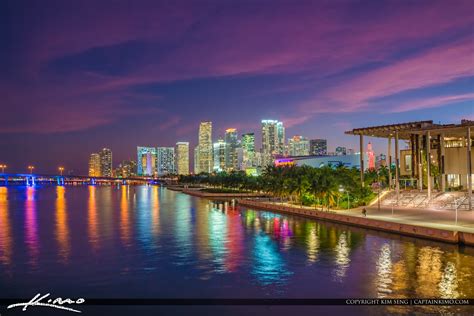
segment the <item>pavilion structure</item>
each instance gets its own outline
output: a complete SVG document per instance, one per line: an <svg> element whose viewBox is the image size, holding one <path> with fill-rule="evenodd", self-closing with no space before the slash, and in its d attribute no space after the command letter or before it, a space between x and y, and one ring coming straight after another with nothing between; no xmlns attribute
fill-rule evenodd
<svg viewBox="0 0 474 316"><path fill-rule="evenodd" d="M457 176L463 188L466 187L468 196L469 210L472 210L472 166L474 159L472 155L473 137L472 132L474 121L468 120L462 120L460 124L435 124L432 120L358 128L344 133L359 136L361 157L360 180L364 186L364 163L363 159L364 145L364 136L371 137L386 138L388 142L387 160L390 166L392 162L392 139L395 144L395 181L394 185L398 201L400 190L400 158L399 141L403 140L409 142L409 152L410 159L404 162L412 177L417 179L417 185L420 190L426 189L429 201L431 197L433 188L433 179L432 166L437 166L439 173L439 186L442 193L447 189L446 175ZM393 187L391 171L389 167L389 187Z"/></svg>

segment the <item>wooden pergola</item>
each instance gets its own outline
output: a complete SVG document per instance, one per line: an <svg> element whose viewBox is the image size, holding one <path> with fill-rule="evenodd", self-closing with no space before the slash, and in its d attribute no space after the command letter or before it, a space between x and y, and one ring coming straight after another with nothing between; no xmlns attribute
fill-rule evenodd
<svg viewBox="0 0 474 316"><path fill-rule="evenodd" d="M413 176L418 175L418 185L421 191L423 187L422 178L422 144L425 144L425 153L427 156L427 161L430 161L431 139L437 136L437 141L439 142L438 155L441 173L441 190L445 191L444 150L444 140L452 138L470 140L466 142L467 160L468 187L469 207L471 211L472 181L471 151L472 143L471 130L474 125L474 121L468 120L462 120L460 124L436 124L431 120L426 120L387 125L358 128L345 132L345 134L354 135L358 135L360 139L360 163L361 167L360 174L362 186L364 183L364 156L363 158L364 147L363 136L383 138L388 139L388 156L390 166L391 164L391 142L393 137L395 141L395 161L396 165L395 172L395 186L398 200L399 194L399 170L400 166L399 157L399 139L410 141L412 154L412 170ZM427 184L428 198L431 199L431 186L430 165L428 162L427 167L428 180ZM389 167L389 185L391 188L391 171Z"/></svg>

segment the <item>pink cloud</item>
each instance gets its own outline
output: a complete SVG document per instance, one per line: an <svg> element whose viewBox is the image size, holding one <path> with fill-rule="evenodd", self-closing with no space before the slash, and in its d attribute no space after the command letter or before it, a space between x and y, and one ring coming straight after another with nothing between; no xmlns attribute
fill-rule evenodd
<svg viewBox="0 0 474 316"><path fill-rule="evenodd" d="M378 69L361 74L334 86L301 105L301 110L311 113L324 112L350 112L368 108L372 100L389 96L406 91L447 83L457 79L474 75L474 66L472 57L474 53L471 38L459 42L436 47L419 55L399 61ZM406 111L428 106L433 100L428 100L421 102L415 102L410 105L398 106L393 111ZM451 102L455 97L451 99L445 97L444 101ZM436 100L441 103L442 98Z"/></svg>
<svg viewBox="0 0 474 316"><path fill-rule="evenodd" d="M354 111L368 106L371 100L404 91L448 82L461 77L473 75L472 56L472 38L465 41L438 47L414 57L399 61L390 61L391 56L405 48L472 26L472 2L457 1L455 5L442 1L400 6L385 5L380 13L352 15L353 6L342 3L299 2L291 5L275 3L272 7L217 4L213 2L181 5L172 3L156 6L156 1L144 2L139 5L113 5L94 1L89 5L55 4L57 14L51 15L48 8L29 8L30 12L19 14L27 22L28 32L22 32L19 41L22 77L10 90L19 95L26 84L38 87L29 96L11 96L7 106L21 108L38 116L39 121L25 128L36 131L76 130L109 124L126 115L128 107L134 107L124 101L124 90L142 84L224 76L310 74L311 79L302 84L297 82L273 89L277 92L292 92L312 89L312 80L321 80L329 75L372 62L390 62L388 66L342 81L304 103L293 116L286 119L287 127L304 123L313 113ZM91 71L75 71L66 75L44 73L41 68L60 57L72 57L93 49L114 46L132 41L140 41L151 45L150 51L145 52L133 69L122 75L105 75ZM72 123L65 125L54 118L62 116ZM24 130L19 127L3 125L4 130ZM166 123L174 126L179 123L176 119ZM177 130L184 135L187 128L183 127ZM115 93L121 97L110 98ZM160 101L149 99L150 103Z"/></svg>
<svg viewBox="0 0 474 316"><path fill-rule="evenodd" d="M433 108L442 106L458 102L469 101L474 100L474 93L465 93L467 94L453 95L443 96L431 97L420 100L414 100L410 102L401 103L390 109L393 112L399 112L410 111L414 109L418 109ZM474 104L473 109L474 111Z"/></svg>

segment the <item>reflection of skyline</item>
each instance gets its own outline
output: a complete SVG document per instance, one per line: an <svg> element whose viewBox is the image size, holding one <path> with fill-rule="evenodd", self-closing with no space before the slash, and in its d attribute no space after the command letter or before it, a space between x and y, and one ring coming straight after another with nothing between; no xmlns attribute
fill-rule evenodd
<svg viewBox="0 0 474 316"><path fill-rule="evenodd" d="M350 252L350 248L348 242L347 233L344 231L339 235L337 244L334 249L335 253L335 271L336 279L340 281L345 277L351 260L349 256Z"/></svg>
<svg viewBox="0 0 474 316"><path fill-rule="evenodd" d="M191 196L180 194L175 197L177 197L177 203L175 211L175 222L174 220L175 228L175 240L178 247L178 251L176 254L178 258L178 264L183 264L188 261L192 251L192 226L191 203Z"/></svg>
<svg viewBox="0 0 474 316"><path fill-rule="evenodd" d="M441 279L441 274L442 262L441 258L442 252L440 249L433 247L428 246L426 247L422 247L418 252L417 260L416 273L417 286L415 290L420 297L437 297L439 293L438 292L438 285Z"/></svg>
<svg viewBox="0 0 474 316"><path fill-rule="evenodd" d="M241 214L236 207L230 206L226 208L227 220L227 237L226 239L228 247L228 255L227 253L225 264L227 271L232 272L236 272L241 264L242 258L244 254L244 242L243 229L241 219Z"/></svg>
<svg viewBox="0 0 474 316"><path fill-rule="evenodd" d="M377 275L376 279L377 293L378 297L383 298L389 297L392 292L391 287L392 289L392 268L391 249L388 244L384 244L381 249L376 264Z"/></svg>
<svg viewBox="0 0 474 316"><path fill-rule="evenodd" d="M138 219L137 226L138 239L142 242L145 248L149 248L152 246L151 229L152 222L151 218L152 208L152 190L150 186L146 186L138 188L136 208L137 216Z"/></svg>
<svg viewBox="0 0 474 316"><path fill-rule="evenodd" d="M10 265L11 261L12 249L12 240L9 214L8 195L8 187L0 187L0 261L5 265Z"/></svg>
<svg viewBox="0 0 474 316"><path fill-rule="evenodd" d="M210 212L208 224L209 226L209 235L210 247L212 252L214 265L215 265L215 271L219 273L223 273L227 271L225 264L225 260L228 253L228 249L229 241L227 238L227 216L221 211L222 207L222 203L218 205L221 207L219 210L213 208Z"/></svg>
<svg viewBox="0 0 474 316"><path fill-rule="evenodd" d="M285 284L292 273L287 268L276 243L270 238L270 236L261 231L255 233L254 242L252 273L262 285L279 284Z"/></svg>
<svg viewBox="0 0 474 316"><path fill-rule="evenodd" d="M165 261L174 266L172 273L196 273L185 279L191 283L197 280L211 284L217 280L227 287L228 280L239 279L243 288L251 283L254 289L262 288L263 293L285 293L287 284L298 293L297 282L306 279L312 284L329 286L328 295L337 287L341 287L340 295L353 294L355 290L363 290L364 294L384 298L419 297L462 298L474 296L473 279L474 258L472 251L433 242L416 241L409 238L392 239L383 234L362 232L338 225L274 213L249 210L226 203L217 203L172 192L165 197L166 190L151 186L143 187L119 186L112 189L99 187L36 187L19 189L0 187L0 267L0 277L23 266L12 264L20 260L27 264L26 272L36 272L37 277L48 268L45 260L56 263L61 267L73 267L76 263L74 259L100 245L100 251L95 251L92 266L100 261L120 271L125 267L134 273L126 273L127 278L133 278L135 273L143 273L135 269L134 264L142 265L149 274L162 273L156 263ZM113 235L102 235L102 211L113 219ZM85 199L88 207L88 212L74 212L85 207ZM141 263L133 262L134 258L145 258ZM124 253L124 241L129 243ZM81 244L82 234L87 240ZM134 189L136 194L134 207Z"/></svg>
<svg viewBox="0 0 474 316"><path fill-rule="evenodd" d="M91 245L93 250L97 250L99 247L98 224L97 217L96 194L96 187L91 184L88 188L88 224L89 242Z"/></svg>
<svg viewBox="0 0 474 316"><path fill-rule="evenodd" d="M308 261L312 263L316 262L318 258L320 243L318 231L319 225L315 222L310 222L306 224L307 228L307 251Z"/></svg>
<svg viewBox="0 0 474 316"><path fill-rule="evenodd" d="M35 199L35 187L26 187L26 193L25 210L26 208L25 217L25 224L26 238L25 242L27 246L30 258L29 262L32 266L36 266L39 253L38 229L36 204Z"/></svg>
<svg viewBox="0 0 474 316"><path fill-rule="evenodd" d="M153 186L152 189L152 233L156 239L159 234L160 230L160 194L159 190L157 186Z"/></svg>
<svg viewBox="0 0 474 316"><path fill-rule="evenodd" d="M130 231L129 206L129 186L123 185L121 187L120 216L120 236L122 241L125 246L131 246L130 239L131 238Z"/></svg>
<svg viewBox="0 0 474 316"><path fill-rule="evenodd" d="M59 254L63 262L67 262L69 255L70 251L69 230L68 224L67 222L68 218L67 213L67 208L65 194L65 186L57 186L56 189L57 196L56 199L56 237L58 242L59 248Z"/></svg>

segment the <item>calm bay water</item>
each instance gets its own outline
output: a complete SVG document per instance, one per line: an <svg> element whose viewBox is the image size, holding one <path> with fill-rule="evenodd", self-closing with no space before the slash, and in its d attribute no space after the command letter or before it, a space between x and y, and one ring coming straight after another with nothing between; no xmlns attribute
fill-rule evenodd
<svg viewBox="0 0 474 316"><path fill-rule="evenodd" d="M116 187L0 187L0 293L3 298L31 297L40 292L64 297L113 298L332 298L366 297L375 298L474 298L474 249L404 237L269 212L236 207L228 203L217 203L154 186L122 186ZM388 312L406 312L409 310L398 307L378 307ZM427 311L441 310L427 307L421 307Z"/></svg>

